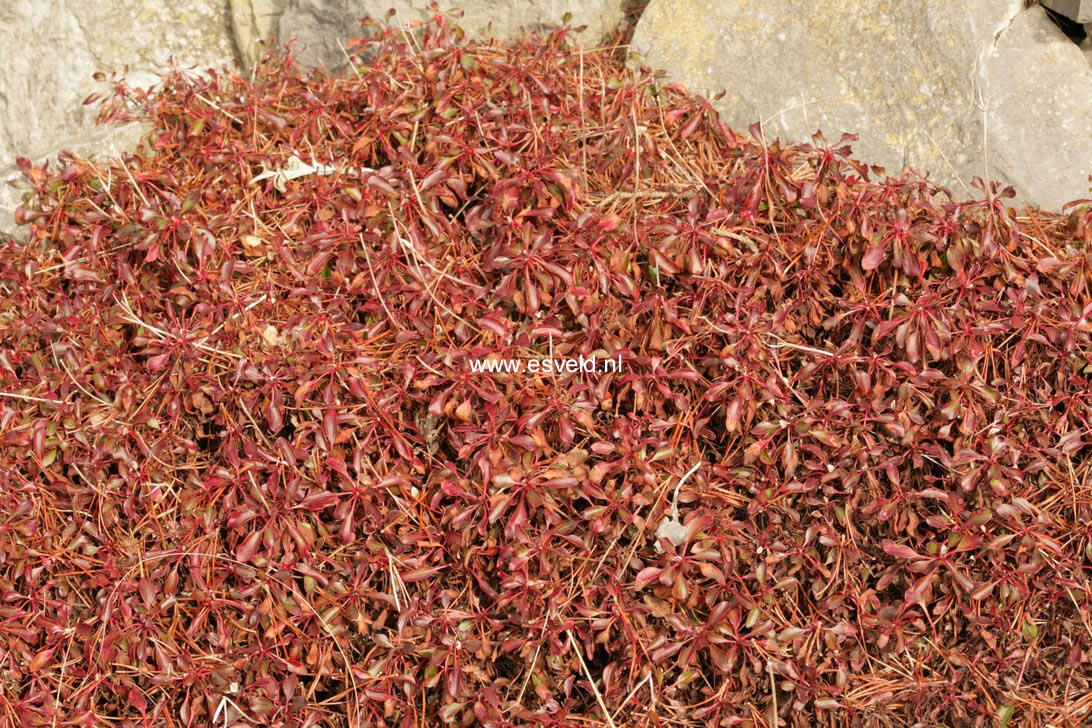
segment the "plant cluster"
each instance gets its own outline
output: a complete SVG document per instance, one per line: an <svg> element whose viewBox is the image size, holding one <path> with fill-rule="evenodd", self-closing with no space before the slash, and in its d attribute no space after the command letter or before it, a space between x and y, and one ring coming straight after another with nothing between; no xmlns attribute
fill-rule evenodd
<svg viewBox="0 0 1092 728"><path fill-rule="evenodd" d="M0 262L0 721L11 725L556 726L1074 725L1092 716L1092 204L1074 204L1065 216L1009 206L1011 191L980 181L981 200L961 201L912 170L893 178L852 158L849 138L792 145L726 128L708 102L624 65L613 49L579 49L567 28L506 44L470 42L446 18L411 29L376 26L348 49L354 63L340 76L301 71L287 54L267 57L251 77L177 71L153 94L118 87L102 104L105 121L142 117L153 125L143 149L107 165L67 155L54 169L26 164L25 243L4 242ZM472 358L622 357L621 373L471 373Z"/></svg>

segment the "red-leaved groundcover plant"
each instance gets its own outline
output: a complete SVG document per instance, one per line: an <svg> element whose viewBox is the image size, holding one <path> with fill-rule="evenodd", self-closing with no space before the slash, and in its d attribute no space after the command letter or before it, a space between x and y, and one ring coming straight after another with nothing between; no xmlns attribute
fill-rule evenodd
<svg viewBox="0 0 1092 728"><path fill-rule="evenodd" d="M618 48L580 49L567 28L507 43L470 41L441 16L416 28L373 27L346 49L352 61L340 75L298 69L287 52L268 56L250 76L176 71L153 93L118 87L101 102L104 122L142 118L152 129L137 152L98 164L69 154L50 168L24 163L23 239L0 244L0 724L14 726L1080 726L1092 717L1092 203L1076 201L1062 215L1013 207L1012 191L978 180L978 200L961 201L913 170L891 177L852 158L849 136L802 145L726 128L707 101L625 64ZM620 371L484 371L470 363L541 358L618 360Z"/></svg>

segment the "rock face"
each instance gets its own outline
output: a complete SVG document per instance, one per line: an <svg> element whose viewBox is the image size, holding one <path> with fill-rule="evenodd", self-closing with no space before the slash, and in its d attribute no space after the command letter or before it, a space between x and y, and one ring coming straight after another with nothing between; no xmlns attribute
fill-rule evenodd
<svg viewBox="0 0 1092 728"><path fill-rule="evenodd" d="M1092 4L1085 0L1041 0L1043 5L1055 11L1076 22L1087 24L1092 23Z"/></svg>
<svg viewBox="0 0 1092 728"><path fill-rule="evenodd" d="M983 94L989 106L986 113L990 166L1002 172L1015 183L1026 199L1043 207L1057 209L1072 199L1092 197L1089 176L1092 171L1092 68L1079 48L1059 33L1058 28L1036 7L1019 14L1001 37L984 63Z"/></svg>
<svg viewBox="0 0 1092 728"><path fill-rule="evenodd" d="M18 175L13 166L16 155L39 160L67 146L88 155L107 152L118 139L128 135L94 128L94 107L82 107L83 99L100 86L92 79L94 72L120 70L125 66L148 82L171 56L182 65L217 65L234 61L235 54L226 4L217 0L188 0L182 3L165 0L82 0L78 2L54 0L0 0L0 107L0 230L11 230L10 201L19 197L5 182Z"/></svg>
<svg viewBox="0 0 1092 728"><path fill-rule="evenodd" d="M246 66L250 67L260 58L263 51L260 42L269 43L277 38L277 27L285 6L285 0L230 0L232 30L234 34L235 43L241 59Z"/></svg>
<svg viewBox="0 0 1092 728"><path fill-rule="evenodd" d="M279 21L277 38L284 40L294 36L301 42L296 51L300 60L309 63L322 63L331 69L345 65L345 56L337 42L362 34L357 18L368 16L382 20L391 6L395 9L399 20L427 19L432 13L427 2L420 0L289 0ZM514 36L521 27L530 28L540 25L559 25L566 13L572 13L572 24L588 26L582 37L591 43L597 42L616 29L624 18L623 0L440 0L439 7L444 13L459 7L466 14L456 22L471 36L482 37L489 33L501 37ZM241 0L257 4L262 0Z"/></svg>
<svg viewBox="0 0 1092 728"><path fill-rule="evenodd" d="M702 94L726 93L715 104L731 127L743 128L762 120L766 135L807 141L817 128L833 142L845 131L861 135L854 148L861 158L896 173L910 164L964 195L971 194L970 180L977 175L1017 186L1022 201L1055 210L1068 200L1088 196L1092 159L1092 71L1084 55L1047 17L1041 6L1026 8L1024 0L829 0L804 6L788 0L727 0L713 4L698 0L652 0L637 26L632 46L651 66L667 70L671 78Z"/></svg>

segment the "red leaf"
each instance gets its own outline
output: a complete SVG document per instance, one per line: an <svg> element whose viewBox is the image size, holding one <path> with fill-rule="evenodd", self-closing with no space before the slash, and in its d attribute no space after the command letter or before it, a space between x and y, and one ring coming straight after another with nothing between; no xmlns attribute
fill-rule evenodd
<svg viewBox="0 0 1092 728"><path fill-rule="evenodd" d="M308 496L300 503L300 507L306 510L315 511L320 511L337 504L339 500L338 495L327 491L313 494Z"/></svg>
<svg viewBox="0 0 1092 728"><path fill-rule="evenodd" d="M693 114L680 131L680 136L682 139L686 139L693 134L703 119L703 114L699 112L694 114Z"/></svg>
<svg viewBox="0 0 1092 728"><path fill-rule="evenodd" d="M343 519L339 531L339 535L345 543L354 543L356 536L353 521L351 515Z"/></svg>
<svg viewBox="0 0 1092 728"><path fill-rule="evenodd" d="M423 580L441 572L448 568L447 566L436 566L438 567L421 568L408 571L399 575L403 582L410 583Z"/></svg>
<svg viewBox="0 0 1092 728"><path fill-rule="evenodd" d="M248 536L240 545L237 549L235 555L236 559L243 563L247 563L253 559L256 554L262 539L263 531L255 531Z"/></svg>
<svg viewBox="0 0 1092 728"><path fill-rule="evenodd" d="M266 413L267 417L267 423L271 432L275 433L280 432L283 427L283 393L281 389L275 388L271 394Z"/></svg>
<svg viewBox="0 0 1092 728"><path fill-rule="evenodd" d="M42 651L36 654L34 658L27 664L27 670L32 673L38 672L40 670L50 661L57 647L53 647Z"/></svg>
<svg viewBox="0 0 1092 728"><path fill-rule="evenodd" d="M919 560L925 558L905 545L890 543L885 543L881 547L886 553L897 558Z"/></svg>
<svg viewBox="0 0 1092 728"><path fill-rule="evenodd" d="M935 571L923 576L915 582L911 588L907 590L904 597L904 601L908 604L916 603L922 600L924 594L930 589L931 583L936 573Z"/></svg>
<svg viewBox="0 0 1092 728"><path fill-rule="evenodd" d="M861 259L861 267L865 270L873 270L877 268L883 263L886 258L886 247L882 244L871 247Z"/></svg>
<svg viewBox="0 0 1092 728"><path fill-rule="evenodd" d="M947 263L952 270L958 273L963 271L965 263L965 257L960 247L953 244L947 249L946 254Z"/></svg>
<svg viewBox="0 0 1092 728"><path fill-rule="evenodd" d="M722 585L726 583L726 578L723 572L719 569L711 564L703 562L699 564L699 568L704 576Z"/></svg>
<svg viewBox="0 0 1092 728"><path fill-rule="evenodd" d="M142 715L146 714L147 706L147 701L142 692L138 688L134 687L129 690L128 696L130 703Z"/></svg>
<svg viewBox="0 0 1092 728"><path fill-rule="evenodd" d="M327 441L327 446L331 448L336 441L338 432L337 419L337 413L335 409L328 410L323 420L323 429L324 435Z"/></svg>
<svg viewBox="0 0 1092 728"><path fill-rule="evenodd" d="M171 355L170 351L149 358L147 364L149 371L160 371L165 368L170 359Z"/></svg>
<svg viewBox="0 0 1092 728"><path fill-rule="evenodd" d="M442 721L446 723L454 721L458 716L461 711L465 708L466 704L465 702L458 702L456 703L450 703L442 707L439 711L438 717Z"/></svg>
<svg viewBox="0 0 1092 728"><path fill-rule="evenodd" d="M643 569L637 574L635 581L635 588L639 590L643 588L652 582L657 580L663 570L661 567L650 566Z"/></svg>
<svg viewBox="0 0 1092 728"><path fill-rule="evenodd" d="M671 657L681 650L685 643L680 641L680 642L669 643L653 651L651 655L652 662L661 662Z"/></svg>

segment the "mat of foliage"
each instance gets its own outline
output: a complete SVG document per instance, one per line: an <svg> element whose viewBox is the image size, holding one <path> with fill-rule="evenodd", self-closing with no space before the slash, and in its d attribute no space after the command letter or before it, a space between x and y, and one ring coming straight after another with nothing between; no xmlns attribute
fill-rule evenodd
<svg viewBox="0 0 1092 728"><path fill-rule="evenodd" d="M978 201L960 201L913 173L890 179L850 157L848 141L791 147L725 129L706 102L623 66L615 49L578 50L565 30L508 45L469 43L444 19L412 32L388 29L351 47L356 63L338 78L299 72L288 59L267 59L251 78L177 72L151 97L119 86L102 109L106 118L146 117L153 126L144 150L108 165L68 156L51 170L25 165L27 245L5 242L0 260L0 721L10 725L600 725L1075 725L1092 704L1092 381L1092 213L1084 202L1059 215L1011 208L1010 192L982 184ZM620 356L621 373L472 373L470 360Z"/></svg>

